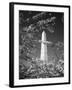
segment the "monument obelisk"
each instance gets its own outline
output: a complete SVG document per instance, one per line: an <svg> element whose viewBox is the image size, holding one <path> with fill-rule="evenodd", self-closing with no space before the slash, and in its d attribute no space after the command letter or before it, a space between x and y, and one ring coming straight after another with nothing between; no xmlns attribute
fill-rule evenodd
<svg viewBox="0 0 72 90"><path fill-rule="evenodd" d="M48 61L47 48L47 44L43 42L46 42L46 35L45 31L42 32L41 45L41 53L40 60L44 61L44 62Z"/></svg>

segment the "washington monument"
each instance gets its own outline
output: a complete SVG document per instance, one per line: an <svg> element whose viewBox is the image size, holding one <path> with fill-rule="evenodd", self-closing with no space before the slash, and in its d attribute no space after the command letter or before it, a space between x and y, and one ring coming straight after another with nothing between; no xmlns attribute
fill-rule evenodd
<svg viewBox="0 0 72 90"><path fill-rule="evenodd" d="M40 60L45 61L43 62L48 62L48 53L47 46L48 44L52 44L52 42L47 41L46 36L45 30L44 32L43 30L41 40L38 41L41 43L41 49Z"/></svg>

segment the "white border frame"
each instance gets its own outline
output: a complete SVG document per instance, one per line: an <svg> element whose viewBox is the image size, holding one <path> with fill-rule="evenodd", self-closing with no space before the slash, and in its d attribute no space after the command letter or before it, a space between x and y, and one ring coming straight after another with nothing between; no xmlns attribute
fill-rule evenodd
<svg viewBox="0 0 72 90"><path fill-rule="evenodd" d="M68 43L69 38L68 34L69 35L68 29L69 31L69 8L59 7L55 7L47 6L49 7L42 6L38 6L24 5L14 5L14 86L25 85L29 85L42 84L46 84L59 83L68 82L69 80L69 72L68 74L69 70L68 72L69 68L69 55L68 57L69 53L69 47L68 49L69 45L69 41ZM31 10L36 11L42 11L57 12L64 12L64 77L54 78L39 79L28 79L24 80L26 79L20 80L19 79L19 10L29 10L33 11Z"/></svg>

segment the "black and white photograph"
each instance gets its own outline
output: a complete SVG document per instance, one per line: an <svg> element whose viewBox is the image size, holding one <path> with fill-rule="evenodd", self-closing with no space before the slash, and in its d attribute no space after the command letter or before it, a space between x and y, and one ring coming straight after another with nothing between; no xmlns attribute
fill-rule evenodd
<svg viewBox="0 0 72 90"><path fill-rule="evenodd" d="M22 5L18 3L15 4L13 3L11 4L13 8L11 8L11 17L13 17L12 21L11 22L11 31L13 28L14 42L14 54L11 56L14 56L13 63L12 61L12 59L10 63L11 67L10 71L11 69L12 71L10 72L11 78L9 79L14 81L10 84L13 86L17 86L36 85L41 85L60 84L69 83L70 77L69 78L70 70L69 72L70 67L69 52L69 33L70 29L69 25L70 23L69 18L69 11L70 7L68 6L55 6L45 5L47 6L40 4L22 4ZM12 15L13 12L14 18ZM11 76L11 72L13 73ZM12 35L11 39L13 37ZM12 66L11 64L12 63Z"/></svg>
<svg viewBox="0 0 72 90"><path fill-rule="evenodd" d="M19 79L41 78L45 78L62 77L64 76L64 13L48 12L29 11L19 11Z"/></svg>

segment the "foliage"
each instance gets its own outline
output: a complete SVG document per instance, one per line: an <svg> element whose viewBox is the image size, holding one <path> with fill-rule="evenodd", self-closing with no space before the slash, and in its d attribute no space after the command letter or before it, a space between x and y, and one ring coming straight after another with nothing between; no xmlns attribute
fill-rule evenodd
<svg viewBox="0 0 72 90"><path fill-rule="evenodd" d="M60 77L64 76L64 62L61 60L59 60L58 64L55 65L51 63L50 64L44 63L39 60L40 61L35 61L31 62L31 63L29 67L28 69L27 66L28 65L21 65L19 66L20 70L18 71L20 71L19 76L20 74L20 79L26 79L31 78L29 79L34 78L47 78L56 77ZM28 63L28 62L27 61L27 63Z"/></svg>
<svg viewBox="0 0 72 90"><path fill-rule="evenodd" d="M52 45L52 48L55 48L55 54L56 58L55 59L56 63L45 63L41 61L38 58L37 61L34 57L33 59L32 53L33 55L32 51L33 49L38 48L36 44L37 42L34 40L39 40L41 38L41 34L44 29L47 32L53 33L54 32L55 22L56 17L54 16L48 15L51 13L42 12L29 18L25 18L27 19L23 18L25 17L23 13L18 14L20 15L19 18L20 19L19 22L20 26L19 24L19 61L21 62L22 59L24 61L21 63L19 63L19 78L22 79L26 79L30 78L28 79L35 78L47 78L56 77L60 77L64 76L64 54L63 56L64 52L63 53L64 48L63 43L59 42L56 43ZM47 18L44 18L45 17Z"/></svg>

